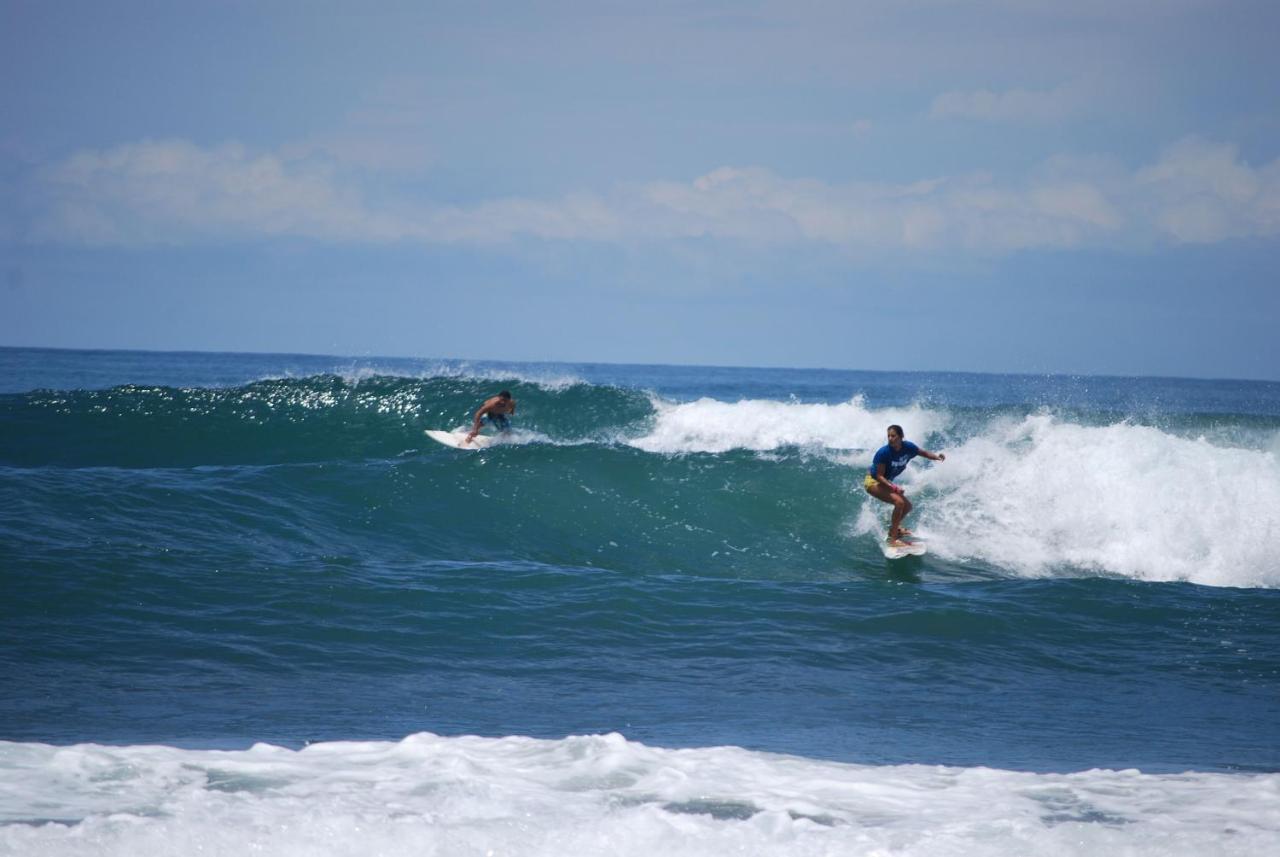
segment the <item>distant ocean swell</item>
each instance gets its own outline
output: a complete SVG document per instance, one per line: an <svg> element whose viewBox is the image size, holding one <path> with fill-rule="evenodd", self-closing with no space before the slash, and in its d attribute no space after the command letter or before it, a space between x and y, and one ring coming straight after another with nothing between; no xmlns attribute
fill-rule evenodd
<svg viewBox="0 0 1280 857"><path fill-rule="evenodd" d="M902 481L919 504L914 523L939 558L1022 577L1095 575L1249 587L1280 586L1280 422L1254 416L1166 416L1159 425L1115 414L1003 408L869 407L860 397L838 404L748 399L673 401L639 391L560 378L554 383L459 377L328 376L258 381L226 388L120 387L94 391L41 391L0 396L0 464L12 503L33 502L67 512L48 526L70 528L92 509L100 526L114 518L121 532L145 521L162 543L170 520L174 540L193 538L188 525L264 527L264 547L287 551L291 542L343 537L353 522L374 526L409 553L440 549L464 559L478 558L475 543L498 545L504 532L521 538L521 555L587 565L603 554L641 556L673 568L733 561L739 571L793 559L828 566L865 551L884 524L884 508L867 501L859 486L861 473L890 421L906 426L909 438L949 454L944 465L914 464ZM504 445L473 457L437 446L422 436L422 428L463 426L478 401L505 382L520 402L518 428Z"/></svg>

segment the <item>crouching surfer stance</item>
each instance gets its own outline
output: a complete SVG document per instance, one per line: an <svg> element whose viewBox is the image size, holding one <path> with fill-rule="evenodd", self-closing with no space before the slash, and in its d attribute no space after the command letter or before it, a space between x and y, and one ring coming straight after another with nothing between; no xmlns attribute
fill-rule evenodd
<svg viewBox="0 0 1280 857"><path fill-rule="evenodd" d="M514 415L516 410L516 403L509 391L503 390L497 395L487 399L475 413L472 428L463 443L470 443L480 431L484 422L494 426L500 432L504 432L510 429L509 416Z"/></svg>
<svg viewBox="0 0 1280 857"><path fill-rule="evenodd" d="M890 546L899 547L911 544L902 538L911 535L911 531L901 528L902 520L914 508L899 486L891 481L902 473L911 459L918 455L934 461L945 461L945 454L931 452L903 439L903 429L897 425L890 425L887 431L888 444L880 448L875 454L867 475L864 479L864 486L869 495L894 506L887 541Z"/></svg>

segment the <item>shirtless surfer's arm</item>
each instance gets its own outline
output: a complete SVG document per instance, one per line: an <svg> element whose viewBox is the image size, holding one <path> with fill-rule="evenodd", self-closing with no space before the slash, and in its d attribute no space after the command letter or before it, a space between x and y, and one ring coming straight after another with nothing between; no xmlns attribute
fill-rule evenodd
<svg viewBox="0 0 1280 857"><path fill-rule="evenodd" d="M464 443L468 443L472 441L481 430L483 417L493 407L494 399L489 399L476 411L473 420L472 429L465 439Z"/></svg>

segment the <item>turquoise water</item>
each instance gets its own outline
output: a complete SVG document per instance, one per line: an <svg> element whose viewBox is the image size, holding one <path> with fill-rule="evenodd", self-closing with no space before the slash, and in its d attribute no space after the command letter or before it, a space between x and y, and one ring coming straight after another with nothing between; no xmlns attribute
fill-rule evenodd
<svg viewBox="0 0 1280 857"><path fill-rule="evenodd" d="M162 745L194 751L398 741L417 734L570 742L573 735L624 735L626 748L737 748L802 757L814 765L936 765L1050 777L1093 769L1271 778L1280 763L1280 385L1252 382L576 365L545 366L268 355L157 354L0 349L0 771L16 778L43 745ZM904 479L929 555L889 563L877 549L885 512L859 489L862 473L890 422L947 462L915 461ZM431 443L422 430L463 426L478 402L507 387L519 402L515 433L485 452L461 452ZM758 795L720 815L750 818L769 802ZM75 791L65 813L84 822L96 811ZM13 806L11 820L63 817Z"/></svg>

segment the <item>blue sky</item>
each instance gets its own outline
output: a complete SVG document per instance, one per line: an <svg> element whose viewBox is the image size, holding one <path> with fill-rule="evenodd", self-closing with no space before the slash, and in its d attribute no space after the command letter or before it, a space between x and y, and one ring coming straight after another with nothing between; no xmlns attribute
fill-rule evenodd
<svg viewBox="0 0 1280 857"><path fill-rule="evenodd" d="M1172 375L1280 379L1280 4L1197 0L642 3L0 2L0 344L62 347L276 351L452 358Z"/></svg>

